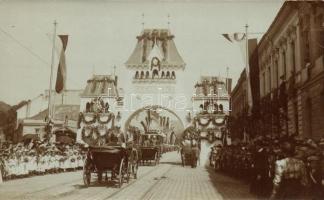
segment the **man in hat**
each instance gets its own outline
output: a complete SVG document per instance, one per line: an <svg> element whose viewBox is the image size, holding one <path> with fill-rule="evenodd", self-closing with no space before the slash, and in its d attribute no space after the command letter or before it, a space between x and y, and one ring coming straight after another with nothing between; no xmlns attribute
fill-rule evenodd
<svg viewBox="0 0 324 200"><path fill-rule="evenodd" d="M306 168L305 164L300 160L293 157L295 152L295 147L292 143L288 141L284 141L281 148L283 152L284 158L276 161L275 166L275 175L273 181L273 188L271 196L271 199L298 199L302 198L305 187L308 186L308 182Z"/></svg>
<svg viewBox="0 0 324 200"><path fill-rule="evenodd" d="M265 147L264 139L259 139L255 141L255 149L252 156L254 161L253 172L254 172L252 182L250 188L251 192L254 192L257 196L261 197L265 197L266 193L266 180L268 173L269 168L268 157L268 153Z"/></svg>

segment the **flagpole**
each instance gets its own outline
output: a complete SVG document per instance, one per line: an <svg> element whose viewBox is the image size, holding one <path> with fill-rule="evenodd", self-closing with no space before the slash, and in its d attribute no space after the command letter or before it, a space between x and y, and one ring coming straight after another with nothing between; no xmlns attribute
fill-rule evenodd
<svg viewBox="0 0 324 200"><path fill-rule="evenodd" d="M246 24L245 27L245 34L246 38L245 36L246 42L246 59L245 68L247 80L247 92L248 108L248 112L249 116L251 114L252 106L251 90L250 81L250 76L249 72L250 74L249 65L249 56L248 39L248 24Z"/></svg>
<svg viewBox="0 0 324 200"><path fill-rule="evenodd" d="M50 79L49 92L48 109L48 120L50 121L52 117L52 105L51 107L52 101L52 89L53 73L54 64L55 50L55 45L56 29L57 23L55 19L54 23L54 27L53 42L52 40L53 44L52 49L51 66Z"/></svg>

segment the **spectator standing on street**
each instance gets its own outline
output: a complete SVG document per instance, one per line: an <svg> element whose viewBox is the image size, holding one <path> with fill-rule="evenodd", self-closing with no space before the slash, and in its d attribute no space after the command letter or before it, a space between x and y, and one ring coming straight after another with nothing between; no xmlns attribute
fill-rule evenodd
<svg viewBox="0 0 324 200"><path fill-rule="evenodd" d="M276 161L275 166L275 175L273 181L273 188L271 196L271 199L299 199L303 198L303 193L308 183L306 168L305 164L301 160L294 158L295 147L291 142L285 141L282 146L282 150L284 154L284 158Z"/></svg>

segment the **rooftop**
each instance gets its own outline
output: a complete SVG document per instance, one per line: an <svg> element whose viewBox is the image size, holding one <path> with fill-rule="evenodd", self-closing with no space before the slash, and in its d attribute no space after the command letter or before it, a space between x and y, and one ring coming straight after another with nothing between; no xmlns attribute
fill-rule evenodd
<svg viewBox="0 0 324 200"><path fill-rule="evenodd" d="M133 52L125 64L128 67L148 67L150 63L149 58L151 54L152 50L156 53L161 54L162 59L161 60L161 67L171 67L184 69L185 63L179 53L174 42L174 35L171 34L170 30L166 29L144 29L141 34L142 35L137 36L137 43Z"/></svg>
<svg viewBox="0 0 324 200"><path fill-rule="evenodd" d="M205 97L216 98L214 97L223 98L228 98L228 94L230 93L231 89L231 83L232 79L228 78L212 76L201 76L201 78L200 82L197 82L195 86L195 98L200 97Z"/></svg>
<svg viewBox="0 0 324 200"><path fill-rule="evenodd" d="M78 105L56 105L55 108L55 113L53 119L64 121L66 115L70 121L71 120L77 121L80 110L80 106ZM44 120L47 115L48 117L48 109L45 110L30 118L28 119L31 120Z"/></svg>
<svg viewBox="0 0 324 200"><path fill-rule="evenodd" d="M87 84L84 90L81 94L81 97L100 97L104 96L109 97L119 97L117 86L117 76L107 75L93 75L93 77L87 81Z"/></svg>

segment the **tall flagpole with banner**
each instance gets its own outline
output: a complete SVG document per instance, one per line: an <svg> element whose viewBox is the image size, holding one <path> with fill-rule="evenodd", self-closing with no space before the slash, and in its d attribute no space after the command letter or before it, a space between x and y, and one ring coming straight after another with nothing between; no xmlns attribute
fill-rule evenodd
<svg viewBox="0 0 324 200"><path fill-rule="evenodd" d="M65 52L68 40L68 35L57 35L60 39L60 46L62 46L59 59L57 72L55 88L56 93L60 94L60 93L64 92L66 85L66 69ZM49 95L48 106L48 113L47 130L49 137L53 137L51 135L51 130L53 123L52 119L54 115L55 105L53 103L53 99L52 97L55 93L52 92L53 78L55 52L55 48L57 36L56 33L57 23L55 20L54 25L53 43L52 50L51 70L50 77Z"/></svg>
<svg viewBox="0 0 324 200"><path fill-rule="evenodd" d="M238 32L231 34L225 33L227 34L222 34L224 38L225 38L232 43L240 44L239 45L243 54L243 59L245 62L246 83L247 89L246 87L246 91L248 110L248 115L249 117L252 113L253 102L252 99L252 93L250 80L250 76L249 57L249 41L248 28L248 24L246 24L245 27L245 33L238 33ZM244 130L244 141L248 140L247 139L247 136L245 128ZM245 45L244 43L245 41Z"/></svg>

